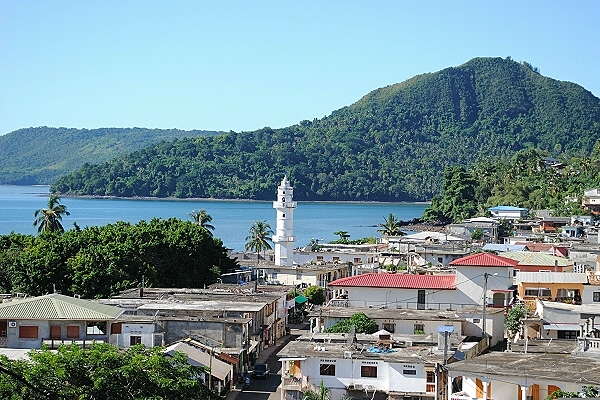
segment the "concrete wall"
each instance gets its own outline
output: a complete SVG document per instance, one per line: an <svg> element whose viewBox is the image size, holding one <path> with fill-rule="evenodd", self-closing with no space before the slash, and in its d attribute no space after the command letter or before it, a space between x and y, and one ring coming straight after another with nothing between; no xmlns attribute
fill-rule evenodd
<svg viewBox="0 0 600 400"><path fill-rule="evenodd" d="M168 344L195 335L203 336L221 343L223 347L238 348L243 348L244 330L241 324L236 325L232 324L225 326L222 322L204 321L168 320L162 322L165 332L165 342Z"/></svg>
<svg viewBox="0 0 600 400"><path fill-rule="evenodd" d="M382 307L395 308L402 308L417 309L418 289L399 289L363 287L347 287L349 305L352 307ZM459 303L459 299L464 298L456 289L447 290L425 289L425 304L424 309L445 309L450 308Z"/></svg>
<svg viewBox="0 0 600 400"><path fill-rule="evenodd" d="M86 321L61 321L57 320L53 321L37 320L16 320L16 327L11 327L7 325L7 333L6 342L8 348L40 348L42 343L42 339L50 339L50 326L61 326L61 339L65 339L81 340L85 339L92 340L95 338L105 340L109 335L87 335L86 330ZM23 338L19 338L19 326L38 326L38 337L30 339ZM79 326L79 338L67 338L67 326Z"/></svg>
<svg viewBox="0 0 600 400"><path fill-rule="evenodd" d="M344 389L351 385L370 385L380 391L400 391L425 393L426 387L426 372L423 364L413 363L387 363L381 360L351 359L343 359L328 357L326 350L322 356L310 356L301 364L302 376L309 376L309 382L315 385L319 385L322 379L325 386L331 389ZM377 378L365 378L361 376L361 365L377 366ZM335 364L335 376L320 376L320 363ZM416 375L403 374L403 370L416 370Z"/></svg>

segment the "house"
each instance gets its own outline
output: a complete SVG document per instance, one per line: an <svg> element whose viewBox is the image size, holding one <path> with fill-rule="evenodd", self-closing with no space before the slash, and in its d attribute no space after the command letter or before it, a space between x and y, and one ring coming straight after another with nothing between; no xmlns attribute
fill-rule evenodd
<svg viewBox="0 0 600 400"><path fill-rule="evenodd" d="M595 215L600 214L600 188L594 188L592 189L584 190L584 194L582 200L582 205L585 211L588 211Z"/></svg>
<svg viewBox="0 0 600 400"><path fill-rule="evenodd" d="M95 342L108 342L110 333L109 329L112 322L122 314L124 310L120 308L101 304L96 302L55 293L37 297L13 299L5 299L0 306L0 347L28 349L36 349L41 348L43 344L53 349L63 344L77 344L81 346L87 346Z"/></svg>
<svg viewBox="0 0 600 400"><path fill-rule="evenodd" d="M497 307L507 307L511 305L514 297L513 272L519 262L509 258L485 252L480 252L461 258L450 263L450 266L456 267L456 286L461 296L455 300L460 304L481 304L481 301L484 297L486 306ZM492 300L490 304L489 299Z"/></svg>
<svg viewBox="0 0 600 400"><path fill-rule="evenodd" d="M535 300L540 299L559 302L575 304L581 304L584 285L588 283L588 275L584 273L560 272L547 272L519 272L516 276L518 295L530 309L534 309Z"/></svg>
<svg viewBox="0 0 600 400"><path fill-rule="evenodd" d="M482 333L481 321L483 312L482 307L470 307L453 310L426 310L383 308L362 308L327 306L309 314L310 330L318 333L334 325L339 321L350 318L355 314L362 313L376 322L379 328L391 334L398 335L415 335L416 342L428 335L436 335L437 328L441 325L453 327L453 332L461 336L481 337ZM492 345L504 340L504 309L492 309L486 310L486 319Z"/></svg>
<svg viewBox="0 0 600 400"><path fill-rule="evenodd" d="M473 235L476 231L480 231L482 235L482 240L489 243L496 243L498 239L499 227L499 222L495 219L483 217L475 217L477 218L466 219L461 223L455 224L451 224L448 226L450 234L459 236L466 240L471 240Z"/></svg>
<svg viewBox="0 0 600 400"><path fill-rule="evenodd" d="M404 308L421 309L444 309L451 308L455 305L456 277L452 274L423 275L407 274L369 273L340 279L329 283L328 288L344 293L344 297L331 300L332 304L340 303L352 307Z"/></svg>
<svg viewBox="0 0 600 400"><path fill-rule="evenodd" d="M515 276L523 272L568 272L573 271L574 262L566 258L538 252L522 251L515 252L503 252L501 256L518 261L518 263L514 268Z"/></svg>
<svg viewBox="0 0 600 400"><path fill-rule="evenodd" d="M142 343L145 347L165 346L165 341L164 332L159 332L160 325L156 323L157 319L153 316L135 315L122 313L111 325L109 343L121 348L128 348Z"/></svg>
<svg viewBox="0 0 600 400"><path fill-rule="evenodd" d="M331 392L332 398L336 399L347 395L357 398L366 398L378 400L397 400L411 398L432 400L443 394L445 381L441 366L445 364L460 347L464 338L453 332L453 326L446 326L442 324L434 335L418 338L381 332L372 335L326 334L305 335L287 344L278 354L282 366L281 383L282 399L297 399L302 396L301 392L319 387L321 381ZM470 348L477 350L477 345Z"/></svg>
<svg viewBox="0 0 600 400"><path fill-rule="evenodd" d="M498 206L494 207L488 208L493 218L498 219L503 219L513 221L517 221L527 217L528 213L528 209L519 207L509 206Z"/></svg>
<svg viewBox="0 0 600 400"><path fill-rule="evenodd" d="M449 390L447 398L451 400L502 399L517 399L521 400L536 399L544 399L557 390L580 392L587 386L600 386L600 358L576 356L572 354L578 346L577 342L556 340L530 340L531 345L525 348L527 352L492 352L470 359L453 363L447 365L450 384L446 385Z"/></svg>
<svg viewBox="0 0 600 400"><path fill-rule="evenodd" d="M225 395L229 390L234 380L234 369L233 365L222 360L211 351L207 351L196 345L194 341L190 339L186 339L172 344L165 348L164 353L169 356L173 356L177 352L181 352L186 354L188 364L198 366L206 367L208 370L203 373L201 378L208 388L216 390L221 395Z"/></svg>
<svg viewBox="0 0 600 400"><path fill-rule="evenodd" d="M260 282L267 284L271 284L293 286L300 285L325 287L328 282L351 275L354 261L358 264L363 265L370 264L372 269L379 267L372 264L375 262L375 254L371 254L372 258L366 259L364 264L361 262L362 258L347 254L329 253L321 253L321 255L316 255L315 261L306 264L290 266L260 265L257 269L257 276ZM349 256L353 261L346 261Z"/></svg>

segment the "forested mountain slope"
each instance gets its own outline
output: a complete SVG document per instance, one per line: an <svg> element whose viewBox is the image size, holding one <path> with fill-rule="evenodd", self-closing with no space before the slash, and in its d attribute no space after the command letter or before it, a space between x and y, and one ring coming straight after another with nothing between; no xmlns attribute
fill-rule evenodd
<svg viewBox="0 0 600 400"><path fill-rule="evenodd" d="M80 168L85 163L98 163L107 161L121 155L130 153L161 141L169 141L179 138L193 137L218 134L211 131L186 131L175 129L117 128L85 129L37 127L22 129L0 136L0 184L49 184L59 177Z"/></svg>
<svg viewBox="0 0 600 400"><path fill-rule="evenodd" d="M401 83L375 90L354 104L333 112L330 116L275 130L268 128L250 132L230 133L209 138L198 138L158 144L100 165L88 165L54 183L51 189L58 193L93 195L272 199L274 191L283 174L287 173L295 189L295 198L299 200L426 201L440 191L443 168L454 165L469 165L479 160L507 158L520 149L535 148L546 150L553 155L589 154L600 135L600 100L579 85L544 77L528 63L518 63L509 58L476 58L460 66L417 76Z"/></svg>

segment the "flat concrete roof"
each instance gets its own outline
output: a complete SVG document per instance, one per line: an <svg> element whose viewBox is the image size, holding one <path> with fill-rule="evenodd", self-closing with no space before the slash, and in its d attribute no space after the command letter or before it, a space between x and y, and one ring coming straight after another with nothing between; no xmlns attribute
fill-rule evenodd
<svg viewBox="0 0 600 400"><path fill-rule="evenodd" d="M571 382L589 385L600 385L600 359L578 357L562 354L538 353L493 352L466 360L448 364L447 368L452 372L457 374L502 380L526 378L531 382L538 380L562 382Z"/></svg>
<svg viewBox="0 0 600 400"><path fill-rule="evenodd" d="M353 315L359 313L363 313L370 318L375 319L381 319L410 320L415 319L424 320L457 321L462 321L465 319L458 316L455 311L437 310L395 309L397 308L365 308L343 307L323 307L322 309L314 311L309 314L310 317L316 317L320 316L338 318L349 318Z"/></svg>

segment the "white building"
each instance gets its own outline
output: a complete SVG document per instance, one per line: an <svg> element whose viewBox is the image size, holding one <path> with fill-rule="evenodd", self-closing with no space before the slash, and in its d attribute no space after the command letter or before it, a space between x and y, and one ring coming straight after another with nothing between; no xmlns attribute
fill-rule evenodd
<svg viewBox="0 0 600 400"><path fill-rule="evenodd" d="M277 198L273 203L273 208L277 209L276 226L276 232L272 239L275 245L275 266L292 266L294 255L293 250L296 239L293 233L293 213L297 205L293 200L293 188L285 175L277 191Z"/></svg>

